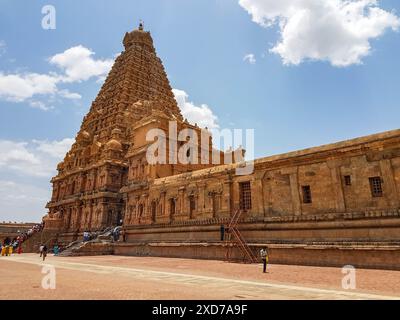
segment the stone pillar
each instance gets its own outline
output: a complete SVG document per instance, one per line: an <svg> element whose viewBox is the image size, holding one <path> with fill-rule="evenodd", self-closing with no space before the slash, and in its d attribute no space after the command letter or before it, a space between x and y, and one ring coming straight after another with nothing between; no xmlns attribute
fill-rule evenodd
<svg viewBox="0 0 400 320"><path fill-rule="evenodd" d="M235 179L232 184L232 199L231 204L232 202L232 208L233 214L234 214L236 210L240 208L240 203L239 184L240 181L239 181Z"/></svg>
<svg viewBox="0 0 400 320"><path fill-rule="evenodd" d="M346 208L343 188L340 169L340 164L338 161L332 160L328 160L327 163L331 173L331 182L333 190L333 193L335 197L335 203L336 211L340 213L346 212Z"/></svg>
<svg viewBox="0 0 400 320"><path fill-rule="evenodd" d="M262 217L265 215L264 204L264 195L262 179L265 173L265 171L259 171L254 174L254 179L251 183L252 191L251 189L252 199L252 204L254 215L254 216L258 216Z"/></svg>
<svg viewBox="0 0 400 320"><path fill-rule="evenodd" d="M264 201L264 217L271 216L272 214L273 203L272 198L272 188L271 184L272 179L271 174L270 172L266 172L262 179L263 189L263 193L264 193L263 197Z"/></svg>
<svg viewBox="0 0 400 320"><path fill-rule="evenodd" d="M88 224L88 228L90 231L92 227L93 211L93 200L91 200L89 202L90 208L89 219Z"/></svg>
<svg viewBox="0 0 400 320"><path fill-rule="evenodd" d="M166 216L166 204L167 206L166 199L166 191L162 191L161 193L162 201L162 207L161 216Z"/></svg>
<svg viewBox="0 0 400 320"><path fill-rule="evenodd" d="M123 224L126 225L128 225L131 218L131 215L132 213L129 208L130 208L129 197L128 193L124 193L123 196L124 201L125 205L125 212Z"/></svg>
<svg viewBox="0 0 400 320"><path fill-rule="evenodd" d="M143 213L144 217L145 224L146 223L151 220L149 218L151 214L150 209L151 211L151 206L149 202L149 195L150 194L146 193L142 195L144 199L143 201L144 205Z"/></svg>
<svg viewBox="0 0 400 320"><path fill-rule="evenodd" d="M184 195L185 187L180 187L178 190L178 197L177 201L176 210L177 215L181 215L187 213L185 210L184 206L185 198L184 200Z"/></svg>
<svg viewBox="0 0 400 320"><path fill-rule="evenodd" d="M301 201L299 189L298 176L298 167L294 167L296 168L290 168L282 170L281 169L281 174L289 174L292 203L293 211L294 215L301 215L302 213Z"/></svg>
<svg viewBox="0 0 400 320"><path fill-rule="evenodd" d="M232 180L230 176L228 179L223 182L223 186L222 199L222 203L220 213L221 216L225 216L229 217L231 214L231 192Z"/></svg>
<svg viewBox="0 0 400 320"><path fill-rule="evenodd" d="M204 183L199 183L198 186L199 192L199 196L198 201L199 199L198 208L198 213L200 216L205 212L206 206L206 199L207 199L205 194L206 190L206 184Z"/></svg>
<svg viewBox="0 0 400 320"><path fill-rule="evenodd" d="M78 208L77 211L78 209L77 224L77 231L82 230L83 226L82 224L83 216L83 206L82 204L78 204Z"/></svg>
<svg viewBox="0 0 400 320"><path fill-rule="evenodd" d="M394 174L391 161L390 159L384 159L380 160L380 166L383 178L383 183L384 195L387 200L388 198L388 202L391 207L399 207L399 194L397 189L396 182L394 178Z"/></svg>

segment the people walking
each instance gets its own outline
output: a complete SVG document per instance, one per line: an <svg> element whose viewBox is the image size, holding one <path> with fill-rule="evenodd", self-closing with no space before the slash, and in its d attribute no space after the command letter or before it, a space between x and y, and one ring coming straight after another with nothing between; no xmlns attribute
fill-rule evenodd
<svg viewBox="0 0 400 320"><path fill-rule="evenodd" d="M268 249L267 247L260 250L260 256L263 263L263 273L266 273L266 270L268 262Z"/></svg>
<svg viewBox="0 0 400 320"><path fill-rule="evenodd" d="M120 229L119 227L115 227L113 231L112 232L113 241L116 242L119 240L120 233Z"/></svg>
<svg viewBox="0 0 400 320"><path fill-rule="evenodd" d="M59 253L59 247L56 243L53 248L53 252L56 257Z"/></svg>
<svg viewBox="0 0 400 320"><path fill-rule="evenodd" d="M45 257L46 259L48 249L46 245L43 245L42 253L43 261L45 261Z"/></svg>
<svg viewBox="0 0 400 320"><path fill-rule="evenodd" d="M39 248L40 257L42 257L43 253L43 249L44 245L42 243Z"/></svg>

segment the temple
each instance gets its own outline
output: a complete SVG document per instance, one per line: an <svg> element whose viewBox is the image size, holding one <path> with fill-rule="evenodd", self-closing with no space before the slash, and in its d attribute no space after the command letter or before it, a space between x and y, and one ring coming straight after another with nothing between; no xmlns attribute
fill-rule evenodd
<svg viewBox="0 0 400 320"><path fill-rule="evenodd" d="M195 258L224 259L232 248L231 257L238 258L243 254L251 258L263 246L269 246L271 262L322 265L338 265L351 264L364 267L397 269L400 264L400 130L396 130L323 146L255 160L253 173L238 175L237 170L243 163L239 161L219 165L202 161L204 144L196 145L195 161L184 164L168 161L164 163L149 163L146 155L152 143L145 137L151 129L160 129L169 134L171 120L177 123L176 131L189 129L201 136L205 131L182 117L161 61L157 56L150 33L145 31L142 22L138 29L126 34L123 40L124 50L117 58L89 112L84 118L75 142L58 167L58 174L52 179L53 191L51 200L47 205L49 212L44 218L45 230L53 240L65 244L81 238L84 231L100 231L110 227L121 226L124 233L124 240L112 244L112 253L124 255L148 255ZM231 229L230 237L238 237L237 242L220 240L221 225ZM223 163L227 154L213 149L211 137L206 145L210 156L217 151ZM86 254L101 251L98 246L94 250L88 245ZM172 141L168 134L167 147L173 142L179 146L183 141Z"/></svg>

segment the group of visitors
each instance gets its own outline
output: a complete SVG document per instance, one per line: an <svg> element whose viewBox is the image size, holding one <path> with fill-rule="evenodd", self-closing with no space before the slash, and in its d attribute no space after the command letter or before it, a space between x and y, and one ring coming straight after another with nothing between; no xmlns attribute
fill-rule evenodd
<svg viewBox="0 0 400 320"><path fill-rule="evenodd" d="M44 225L43 223L35 225L33 227L22 233L12 239L10 237L6 237L1 244L1 255L4 256L9 256L14 252L21 254L22 252L22 243L24 242L36 233L41 231L43 229Z"/></svg>
<svg viewBox="0 0 400 320"><path fill-rule="evenodd" d="M111 235L113 241L119 241L119 240L122 235L122 241L125 242L126 242L126 234L123 229L122 231L120 226L117 226L110 230L110 237ZM100 232L94 232L84 231L83 234L83 242L87 242L95 239L100 235L106 231Z"/></svg>
<svg viewBox="0 0 400 320"><path fill-rule="evenodd" d="M46 244L44 243L39 246L39 258L40 256L43 260L44 261L48 254L49 250ZM64 249L61 246L56 243L53 247L52 251L56 257L59 253Z"/></svg>
<svg viewBox="0 0 400 320"><path fill-rule="evenodd" d="M8 237L6 238L5 238L1 245L1 256L10 256L13 252L13 247L11 242L12 240Z"/></svg>
<svg viewBox="0 0 400 320"><path fill-rule="evenodd" d="M87 231L84 231L83 234L83 242L85 242L89 241L93 239L93 237L91 233Z"/></svg>

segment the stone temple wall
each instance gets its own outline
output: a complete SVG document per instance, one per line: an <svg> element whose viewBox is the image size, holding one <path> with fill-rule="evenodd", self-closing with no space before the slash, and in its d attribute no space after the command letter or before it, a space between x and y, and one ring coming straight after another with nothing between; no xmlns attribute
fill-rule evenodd
<svg viewBox="0 0 400 320"><path fill-rule="evenodd" d="M143 187L123 188L125 203L124 226L129 227L152 225L165 225L183 222L196 225L196 221L229 218L241 205L240 184L248 182L250 186L251 207L246 209L242 216L246 220L254 220L269 223L289 223L306 222L311 226L318 221L330 223L337 222L336 228L345 227L348 221L381 218L393 219L399 210L400 186L400 130L393 131L339 143L286 154L256 160L254 171L251 175L236 175L235 170L240 164L221 166L154 180ZM360 237L360 232L354 230L354 234L342 235L326 234L327 239L380 239L400 236L399 234L386 231L376 235L371 231ZM296 232L282 233L282 239L296 238L300 240L306 235L296 237ZM305 186L309 189L310 199L305 199ZM324 235L314 237L324 241Z"/></svg>
<svg viewBox="0 0 400 320"><path fill-rule="evenodd" d="M37 224L38 223L7 223L3 222L5 223L0 223L0 241L2 241L7 237L13 238L19 235L19 233L22 233L27 231Z"/></svg>

